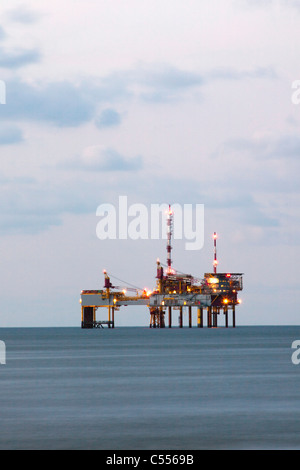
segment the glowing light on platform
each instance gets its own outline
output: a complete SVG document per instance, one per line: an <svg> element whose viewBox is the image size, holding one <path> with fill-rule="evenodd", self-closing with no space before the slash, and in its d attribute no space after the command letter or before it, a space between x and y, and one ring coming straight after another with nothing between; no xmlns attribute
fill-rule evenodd
<svg viewBox="0 0 300 470"><path fill-rule="evenodd" d="M213 284L217 284L219 283L219 279L214 277L212 277L208 279L208 283Z"/></svg>

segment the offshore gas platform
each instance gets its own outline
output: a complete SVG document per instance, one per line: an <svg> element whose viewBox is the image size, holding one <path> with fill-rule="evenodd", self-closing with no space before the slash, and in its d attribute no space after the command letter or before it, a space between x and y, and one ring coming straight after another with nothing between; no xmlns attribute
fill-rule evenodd
<svg viewBox="0 0 300 470"><path fill-rule="evenodd" d="M183 327L183 310L188 308L188 327L192 329L192 307L197 308L197 327L204 328L205 310L206 312L206 327L211 328L218 327L218 317L223 313L225 320L225 327L229 328L229 311L232 315L232 327L236 327L236 306L241 303L237 293L243 289L243 273L217 273L218 264L217 255L217 232L213 234L214 249L213 272L205 273L203 280L188 274L178 273L173 269L172 264L171 252L172 248L171 243L173 227L173 212L170 205L167 214L167 264L165 269L158 259L157 264L156 287L153 291L120 287L112 285L110 276L104 269L104 286L102 290L82 290L80 299L81 307L81 328L98 328L107 325L110 329L115 327L115 312L119 310L121 306L137 306L144 305L149 308L150 317L149 328L159 328L172 327L172 310L179 310L178 321L179 328ZM107 320L96 320L96 313L98 308L107 308L108 314ZM129 295L128 290L136 292ZM168 317L166 322L166 312Z"/></svg>

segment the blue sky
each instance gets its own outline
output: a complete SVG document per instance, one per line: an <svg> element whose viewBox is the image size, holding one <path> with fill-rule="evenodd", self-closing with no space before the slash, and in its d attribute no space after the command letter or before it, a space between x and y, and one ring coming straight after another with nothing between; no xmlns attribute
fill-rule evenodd
<svg viewBox="0 0 300 470"><path fill-rule="evenodd" d="M211 233L219 232L218 249L220 271L245 272L243 299L237 318L238 324L300 324L300 317L296 303L298 288L296 271L299 260L299 205L300 107L291 101L293 81L300 80L299 51L300 1L194 0L127 0L55 0L51 2L2 0L0 10L0 79L6 83L6 104L0 104L0 242L2 257L0 280L2 288L0 326L80 326L80 290L103 287L102 268L133 285L155 287L155 259L166 257L164 240L99 240L96 235L96 208L103 203L117 204L119 195L127 195L129 203L140 203L149 207L153 203L205 204L205 244L201 251L185 252L184 241L174 241L174 267L199 276L211 270L213 254ZM123 310L117 314L117 325L148 325L148 310Z"/></svg>

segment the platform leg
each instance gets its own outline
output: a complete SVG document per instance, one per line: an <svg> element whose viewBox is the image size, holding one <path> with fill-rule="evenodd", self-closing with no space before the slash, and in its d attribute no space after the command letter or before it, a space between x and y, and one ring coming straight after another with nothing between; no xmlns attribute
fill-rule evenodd
<svg viewBox="0 0 300 470"><path fill-rule="evenodd" d="M192 308L193 307L189 306L189 328L192 328Z"/></svg>
<svg viewBox="0 0 300 470"><path fill-rule="evenodd" d="M207 327L210 328L212 327L212 322L211 324L212 316L211 307L208 307L207 310Z"/></svg>
<svg viewBox="0 0 300 470"><path fill-rule="evenodd" d="M114 328L114 319L115 309L116 308L112 307L112 328Z"/></svg>
<svg viewBox="0 0 300 470"><path fill-rule="evenodd" d="M183 326L183 310L182 306L180 306L179 321L179 327L182 328Z"/></svg>

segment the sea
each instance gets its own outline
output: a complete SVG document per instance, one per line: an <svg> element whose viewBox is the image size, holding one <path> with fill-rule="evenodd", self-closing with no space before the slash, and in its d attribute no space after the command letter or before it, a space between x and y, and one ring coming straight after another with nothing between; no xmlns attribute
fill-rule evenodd
<svg viewBox="0 0 300 470"><path fill-rule="evenodd" d="M0 365L0 450L110 450L119 452L123 450L253 450L300 450L300 366L293 343L300 339L300 326L239 326L235 328L179 328L153 329L141 327L122 327L85 330L79 327L43 328L0 328L0 339L5 347L5 358Z"/></svg>

